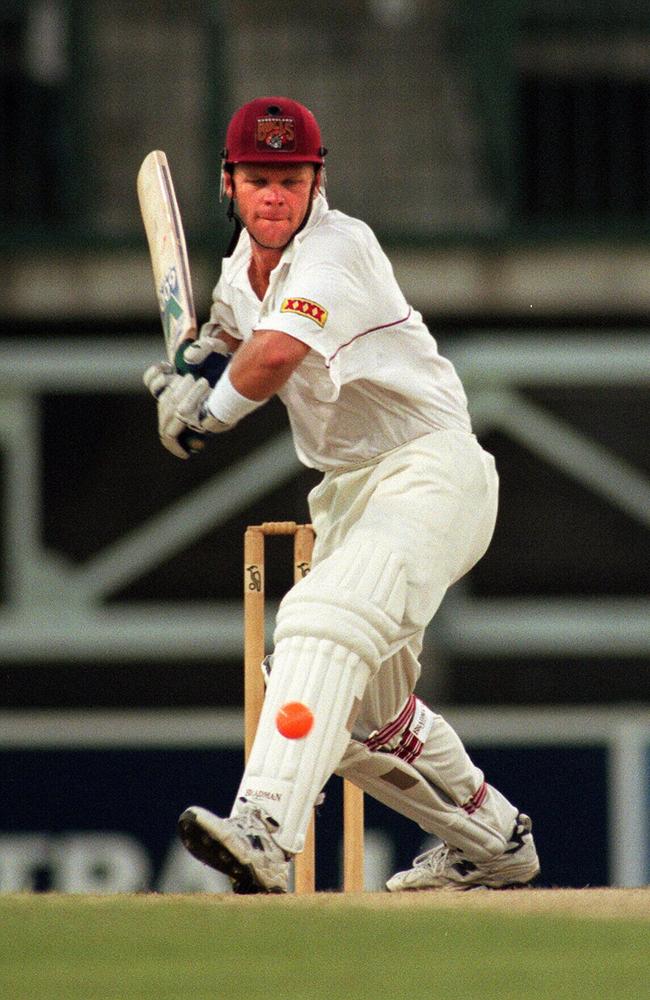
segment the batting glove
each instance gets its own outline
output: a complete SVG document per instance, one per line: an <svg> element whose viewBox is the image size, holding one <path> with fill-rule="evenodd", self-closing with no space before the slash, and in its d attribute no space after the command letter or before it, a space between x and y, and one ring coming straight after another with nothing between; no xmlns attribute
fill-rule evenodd
<svg viewBox="0 0 650 1000"><path fill-rule="evenodd" d="M190 374L197 378L205 378L211 387L214 387L226 368L230 360L230 354L227 346L223 340L213 333L204 333L198 339L181 344L175 357L176 369L180 374Z"/></svg>
<svg viewBox="0 0 650 1000"><path fill-rule="evenodd" d="M185 342L178 349L174 365L167 361L160 362L147 368L143 377L144 384L156 400L171 383L175 375L179 373L183 375L190 374L197 379L201 377L206 379L211 387L215 385L225 370L230 360L228 348L224 341L214 334L203 334L199 339Z"/></svg>
<svg viewBox="0 0 650 1000"><path fill-rule="evenodd" d="M207 411L206 400L212 390L206 378L196 379L191 375L173 375L171 382L158 398L158 416L159 436L164 447L177 457L186 459L194 449L191 445L192 440L209 433L217 433L229 428Z"/></svg>
<svg viewBox="0 0 650 1000"><path fill-rule="evenodd" d="M146 387L154 398L158 399L168 386L170 385L176 374L173 365L166 361L149 366L143 376L143 381Z"/></svg>

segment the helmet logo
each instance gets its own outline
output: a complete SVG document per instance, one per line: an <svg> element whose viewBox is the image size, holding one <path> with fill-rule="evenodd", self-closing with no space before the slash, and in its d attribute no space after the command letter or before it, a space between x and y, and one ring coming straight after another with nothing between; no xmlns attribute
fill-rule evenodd
<svg viewBox="0 0 650 1000"><path fill-rule="evenodd" d="M296 150L295 127L295 120L291 117L268 117L257 118L256 127L256 149L263 151L270 150L291 152Z"/></svg>

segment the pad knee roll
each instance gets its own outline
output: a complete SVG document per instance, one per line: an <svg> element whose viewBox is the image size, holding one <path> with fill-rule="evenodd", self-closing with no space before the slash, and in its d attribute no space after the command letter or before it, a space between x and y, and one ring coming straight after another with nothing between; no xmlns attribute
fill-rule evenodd
<svg viewBox="0 0 650 1000"><path fill-rule="evenodd" d="M374 673L388 653L399 632L405 611L407 586L405 569L402 558L382 541L362 534L347 540L336 552L314 567L311 573L292 588L284 598L278 611L275 642L297 635L310 636L331 641L357 654Z"/></svg>

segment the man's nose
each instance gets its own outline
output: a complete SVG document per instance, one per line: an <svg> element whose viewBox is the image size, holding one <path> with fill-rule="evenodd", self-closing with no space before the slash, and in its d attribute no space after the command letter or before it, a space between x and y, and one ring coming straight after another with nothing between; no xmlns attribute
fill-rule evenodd
<svg viewBox="0 0 650 1000"><path fill-rule="evenodd" d="M268 201L276 202L280 202L284 200L284 191L281 185L277 184L269 184L265 189L265 196Z"/></svg>

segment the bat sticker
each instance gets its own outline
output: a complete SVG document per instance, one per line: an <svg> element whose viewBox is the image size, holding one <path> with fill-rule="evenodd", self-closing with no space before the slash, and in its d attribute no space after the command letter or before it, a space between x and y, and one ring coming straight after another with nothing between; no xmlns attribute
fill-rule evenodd
<svg viewBox="0 0 650 1000"><path fill-rule="evenodd" d="M184 326L182 319L184 312L180 299L178 276L176 268L173 264L166 273L159 289L159 304L163 329L166 342L175 345L184 333Z"/></svg>

